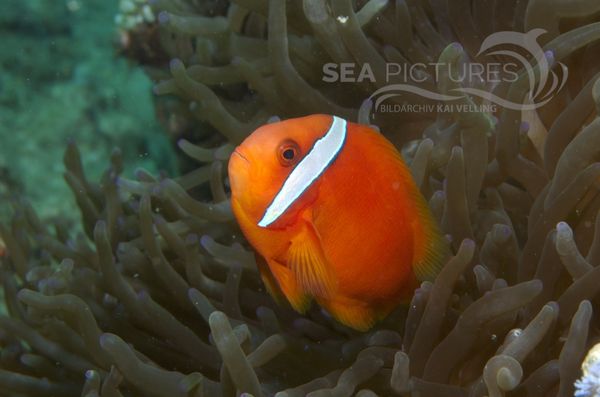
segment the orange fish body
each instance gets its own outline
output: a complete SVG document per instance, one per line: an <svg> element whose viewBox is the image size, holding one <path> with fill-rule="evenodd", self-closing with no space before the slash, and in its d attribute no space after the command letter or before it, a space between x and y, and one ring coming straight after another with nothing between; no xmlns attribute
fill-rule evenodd
<svg viewBox="0 0 600 397"><path fill-rule="evenodd" d="M397 150L378 132L366 126L346 122L339 118L326 115L314 115L266 125L256 130L232 154L229 164L233 211L245 236L259 254L258 262L262 277L270 293L276 298L285 297L298 312L305 312L313 298L340 322L358 330L367 330L378 320L384 317L399 303L408 299L419 281L433 278L438 272L448 248L437 229L426 204Z"/></svg>

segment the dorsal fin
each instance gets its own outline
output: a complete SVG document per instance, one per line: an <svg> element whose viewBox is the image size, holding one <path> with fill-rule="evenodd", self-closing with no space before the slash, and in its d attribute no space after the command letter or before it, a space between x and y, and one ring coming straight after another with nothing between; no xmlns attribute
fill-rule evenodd
<svg viewBox="0 0 600 397"><path fill-rule="evenodd" d="M432 281L441 270L451 253L449 244L442 234L436 221L433 217L428 204L414 181L407 164L392 143L384 139L375 141L401 164L403 184L407 194L414 205L414 211L416 212L412 226L413 230L413 235L418 237L415 243L413 261L413 271L416 277L420 281Z"/></svg>
<svg viewBox="0 0 600 397"><path fill-rule="evenodd" d="M418 224L413 222L413 231L415 235L422 234L423 237L419 246L415 246L413 269L414 274L419 281L433 281L444 265L446 261L450 256L450 250L449 243L442 234L435 220L434 220L429 207L424 198L414 183L410 183L413 189L412 195L416 206Z"/></svg>

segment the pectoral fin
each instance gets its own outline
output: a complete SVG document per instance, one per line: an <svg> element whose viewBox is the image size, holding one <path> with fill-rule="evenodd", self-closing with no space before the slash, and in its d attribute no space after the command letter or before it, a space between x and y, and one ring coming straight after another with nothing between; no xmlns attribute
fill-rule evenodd
<svg viewBox="0 0 600 397"><path fill-rule="evenodd" d="M268 261L268 268L269 276L266 277L268 281L264 281L267 288L277 302L280 303L277 297L281 298L281 295L273 291L281 292L289 302L294 309L300 313L304 314L309 307L312 299L308 293L298 285L292 272L286 267L276 261Z"/></svg>
<svg viewBox="0 0 600 397"><path fill-rule="evenodd" d="M301 232L293 238L287 256L287 265L293 274L300 288L315 297L323 298L327 298L334 295L336 288L336 281L333 269L328 262L321 245L320 239L311 223L306 222Z"/></svg>

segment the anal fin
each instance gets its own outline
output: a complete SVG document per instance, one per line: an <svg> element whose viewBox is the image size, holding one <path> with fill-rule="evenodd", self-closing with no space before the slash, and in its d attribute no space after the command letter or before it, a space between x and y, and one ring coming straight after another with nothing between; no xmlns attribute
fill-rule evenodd
<svg viewBox="0 0 600 397"><path fill-rule="evenodd" d="M322 304L337 321L345 325L358 331L364 332L373 327L378 318L378 316L375 310L369 307L362 302L351 299L344 298L333 301L322 302Z"/></svg>

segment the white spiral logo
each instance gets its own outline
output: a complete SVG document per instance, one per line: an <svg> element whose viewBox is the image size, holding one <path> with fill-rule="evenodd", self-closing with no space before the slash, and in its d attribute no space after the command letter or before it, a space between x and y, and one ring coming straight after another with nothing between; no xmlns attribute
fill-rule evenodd
<svg viewBox="0 0 600 397"><path fill-rule="evenodd" d="M472 87L461 87L453 88L444 94L408 84L392 84L381 88L374 92L368 99L377 109L381 103L387 99L407 92L438 101L450 101L460 99L466 96L478 97L508 109L517 110L530 110L538 108L549 102L564 86L568 77L568 68L561 62L555 62L553 51L544 51L537 41L538 37L547 31L541 29L534 29L526 33L506 31L497 32L487 37L483 42L477 56L501 56L512 60L522 68L518 78L519 83L526 82L529 86L524 102L515 102L499 96L488 90ZM507 45L520 48L526 55L514 50L504 49ZM561 70L560 76L551 68L558 66Z"/></svg>

